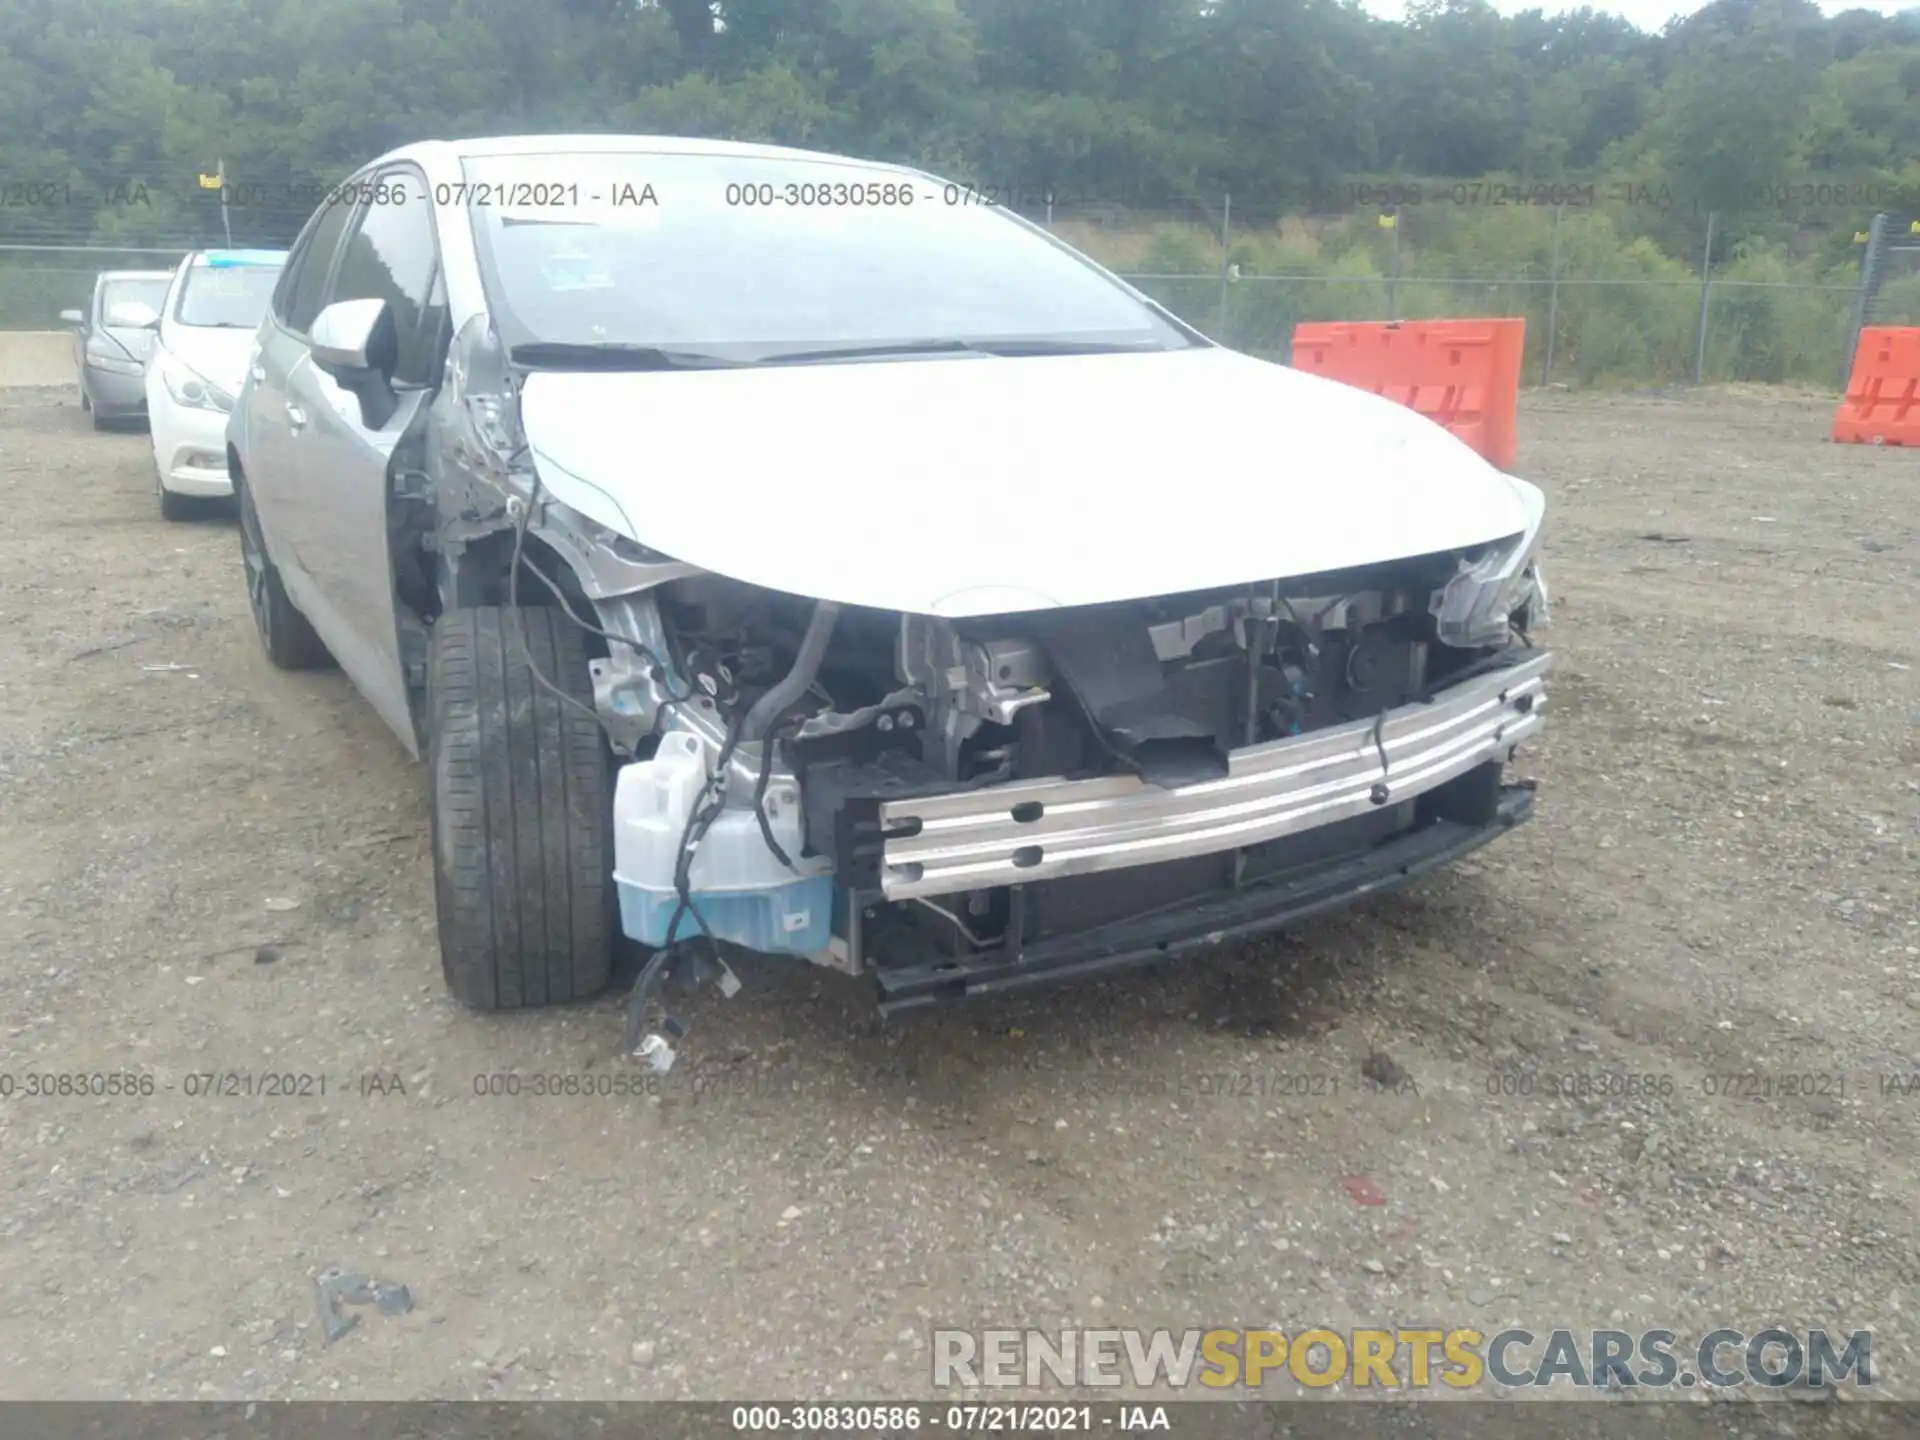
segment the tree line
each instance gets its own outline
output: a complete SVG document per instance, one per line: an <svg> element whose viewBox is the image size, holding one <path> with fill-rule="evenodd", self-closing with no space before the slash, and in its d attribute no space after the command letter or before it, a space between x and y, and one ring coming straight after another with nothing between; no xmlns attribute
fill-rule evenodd
<svg viewBox="0 0 1920 1440"><path fill-rule="evenodd" d="M1874 208L1920 211L1920 12L1823 14L1808 0L1720 0L1655 34L1593 10L1501 16L1482 0L1423 0L1389 23L1344 0L0 0L0 231L7 240L203 240L217 202L198 180L224 161L236 241L283 242L313 207L302 198L380 151L417 138L512 132L635 131L764 140L922 164L955 178L1156 209L1229 195L1242 215L1296 213L1333 198L1363 207L1407 178L1499 179L1521 197L1666 196L1668 204L1626 204L1623 233L1687 255L1703 209L1721 212L1723 245L1770 244L1835 260Z"/></svg>

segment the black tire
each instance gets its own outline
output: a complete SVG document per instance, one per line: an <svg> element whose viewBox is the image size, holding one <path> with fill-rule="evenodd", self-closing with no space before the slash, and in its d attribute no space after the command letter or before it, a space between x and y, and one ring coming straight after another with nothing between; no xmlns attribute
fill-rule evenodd
<svg viewBox="0 0 1920 1440"><path fill-rule="evenodd" d="M154 471L155 487L157 493L159 510L163 519L174 523L197 518L202 512L202 508L193 497L184 496L168 490L163 483L158 461L156 456Z"/></svg>
<svg viewBox="0 0 1920 1440"><path fill-rule="evenodd" d="M432 627L428 664L429 762L436 897L444 979L454 998L473 1008L492 1012L582 1000L606 988L610 973L616 899L612 877L612 771L600 728L592 717L592 690L581 631L553 609L487 607L446 611ZM586 708L582 713L536 683L527 652L543 676Z"/></svg>
<svg viewBox="0 0 1920 1440"><path fill-rule="evenodd" d="M277 570L269 558L249 487L237 482L240 539L249 603L262 644L271 663L282 670L297 671L326 667L332 660L330 653L308 621L288 597ZM162 490L162 511L167 513L166 492Z"/></svg>

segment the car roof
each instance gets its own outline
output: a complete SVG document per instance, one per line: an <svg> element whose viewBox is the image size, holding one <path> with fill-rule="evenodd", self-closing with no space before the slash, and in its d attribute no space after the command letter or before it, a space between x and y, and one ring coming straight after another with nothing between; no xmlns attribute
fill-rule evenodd
<svg viewBox="0 0 1920 1440"><path fill-rule="evenodd" d="M103 283L110 280L133 279L151 279L170 280L174 272L170 270L130 270L111 270L99 272L97 276L97 283Z"/></svg>
<svg viewBox="0 0 1920 1440"><path fill-rule="evenodd" d="M912 167L840 154L772 145L677 136L560 134L554 135L520 135L420 141L390 151L362 168L409 159L420 163L451 162L480 157L549 154L553 153L695 155L749 159L784 159L826 161L904 172Z"/></svg>

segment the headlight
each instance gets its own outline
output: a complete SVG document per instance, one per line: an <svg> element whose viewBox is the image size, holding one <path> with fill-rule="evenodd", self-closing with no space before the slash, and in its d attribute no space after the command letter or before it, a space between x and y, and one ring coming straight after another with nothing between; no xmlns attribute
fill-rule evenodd
<svg viewBox="0 0 1920 1440"><path fill-rule="evenodd" d="M142 373L143 361L129 356L121 349L97 337L86 342L85 354L88 361L99 368L112 372L135 374Z"/></svg>
<svg viewBox="0 0 1920 1440"><path fill-rule="evenodd" d="M203 377L175 356L168 354L158 360L161 378L172 398L181 405L231 414L234 406L234 397Z"/></svg>
<svg viewBox="0 0 1920 1440"><path fill-rule="evenodd" d="M1505 477L1515 486L1527 514L1526 528L1518 535L1490 546L1475 559L1462 560L1459 573L1432 595L1430 606L1441 642L1460 648L1498 647L1510 641L1510 616L1527 607L1531 625L1546 623L1546 588L1537 557L1546 504L1542 490L1526 481Z"/></svg>

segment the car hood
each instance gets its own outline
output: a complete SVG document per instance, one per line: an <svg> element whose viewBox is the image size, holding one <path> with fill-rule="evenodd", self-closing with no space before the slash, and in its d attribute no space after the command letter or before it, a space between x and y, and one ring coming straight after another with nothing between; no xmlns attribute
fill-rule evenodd
<svg viewBox="0 0 1920 1440"><path fill-rule="evenodd" d="M1100 603L1251 583L1473 546L1520 533L1528 520L1515 486L1458 438L1408 409L1352 387L1219 348L1133 354L1021 358L962 358L640 373L531 373L521 391L521 424L544 487L563 504L678 560L758 586L855 605L956 617Z"/></svg>
<svg viewBox="0 0 1920 1440"><path fill-rule="evenodd" d="M116 345L134 360L145 360L153 347L155 336L153 331L144 327L104 326L101 331L112 344Z"/></svg>
<svg viewBox="0 0 1920 1440"><path fill-rule="evenodd" d="M254 330L197 326L170 325L162 338L163 348L176 356L205 379L218 386L229 395L237 395L244 379L255 336Z"/></svg>

